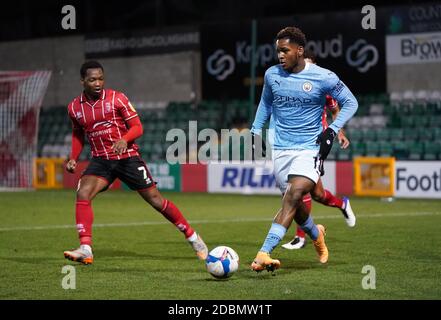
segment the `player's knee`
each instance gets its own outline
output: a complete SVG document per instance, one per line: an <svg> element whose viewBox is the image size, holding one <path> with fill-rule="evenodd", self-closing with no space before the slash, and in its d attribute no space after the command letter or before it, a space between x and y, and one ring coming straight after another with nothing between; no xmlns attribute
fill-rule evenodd
<svg viewBox="0 0 441 320"><path fill-rule="evenodd" d="M161 195L156 193L154 194L149 194L147 198L146 199L149 204L158 211L161 211L163 206L163 199Z"/></svg>
<svg viewBox="0 0 441 320"><path fill-rule="evenodd" d="M85 200L89 201L93 199L94 195L93 193L93 189L88 187L81 187L77 192L77 200Z"/></svg>
<svg viewBox="0 0 441 320"><path fill-rule="evenodd" d="M284 196L289 198L287 199L291 202L294 207L298 207L302 203L303 199L303 190L296 188L291 187L289 190L289 193Z"/></svg>
<svg viewBox="0 0 441 320"><path fill-rule="evenodd" d="M311 193L311 197L316 201L321 202L322 199L323 201L324 196L324 192L320 191L313 191L315 192Z"/></svg>

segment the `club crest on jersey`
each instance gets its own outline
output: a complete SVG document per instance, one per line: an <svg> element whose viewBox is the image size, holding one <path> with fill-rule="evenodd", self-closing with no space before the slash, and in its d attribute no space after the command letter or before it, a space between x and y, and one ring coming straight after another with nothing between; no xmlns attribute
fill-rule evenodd
<svg viewBox="0 0 441 320"><path fill-rule="evenodd" d="M112 112L111 107L111 106L110 102L106 102L105 105L105 113L109 113Z"/></svg>
<svg viewBox="0 0 441 320"><path fill-rule="evenodd" d="M309 92L311 91L313 87L311 83L309 82L305 82L302 87L305 92Z"/></svg>
<svg viewBox="0 0 441 320"><path fill-rule="evenodd" d="M83 116L82 112L78 111L78 113L77 111L75 115L76 119L81 119Z"/></svg>

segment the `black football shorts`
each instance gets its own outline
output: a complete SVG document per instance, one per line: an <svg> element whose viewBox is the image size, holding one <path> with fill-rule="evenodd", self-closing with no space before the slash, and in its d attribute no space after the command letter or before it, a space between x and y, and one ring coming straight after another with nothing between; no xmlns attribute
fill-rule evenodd
<svg viewBox="0 0 441 320"><path fill-rule="evenodd" d="M93 157L85 171L83 172L82 176L89 175L101 177L107 180L109 186L113 183L116 178L118 178L128 186L131 190L141 190L149 188L155 184L146 164L140 157L131 157L119 160L109 160L97 157Z"/></svg>

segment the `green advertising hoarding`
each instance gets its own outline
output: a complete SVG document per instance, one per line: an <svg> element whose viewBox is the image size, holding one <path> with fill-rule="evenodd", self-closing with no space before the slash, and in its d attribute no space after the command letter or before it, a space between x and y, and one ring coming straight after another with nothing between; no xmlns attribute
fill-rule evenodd
<svg viewBox="0 0 441 320"><path fill-rule="evenodd" d="M174 191L181 192L181 181L180 164L175 164L171 165L165 162L159 162L157 163L149 163L148 168L153 178L157 183L157 188L162 191ZM122 184L124 190L130 190L123 182Z"/></svg>

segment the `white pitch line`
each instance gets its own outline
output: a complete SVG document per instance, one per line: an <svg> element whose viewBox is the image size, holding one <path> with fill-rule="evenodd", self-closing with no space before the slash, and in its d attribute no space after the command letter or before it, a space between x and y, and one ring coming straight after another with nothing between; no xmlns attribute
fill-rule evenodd
<svg viewBox="0 0 441 320"><path fill-rule="evenodd" d="M396 217L406 217L410 216L414 217L438 215L441 215L441 212L414 212L412 213L382 213L362 215L358 215L357 219L369 218ZM0 228L0 232L13 231L28 231L43 230L66 229L75 228L75 225L49 225L47 226L34 226L10 227ZM272 218L238 218L236 219L210 220L189 220L189 223L194 224L228 223L257 222L272 221ZM159 225L168 224L171 222L165 221L145 221L143 222L121 223L114 223L94 224L93 228L120 227L140 226ZM327 216L314 215L314 220L325 219L341 219L343 215L325 215Z"/></svg>

